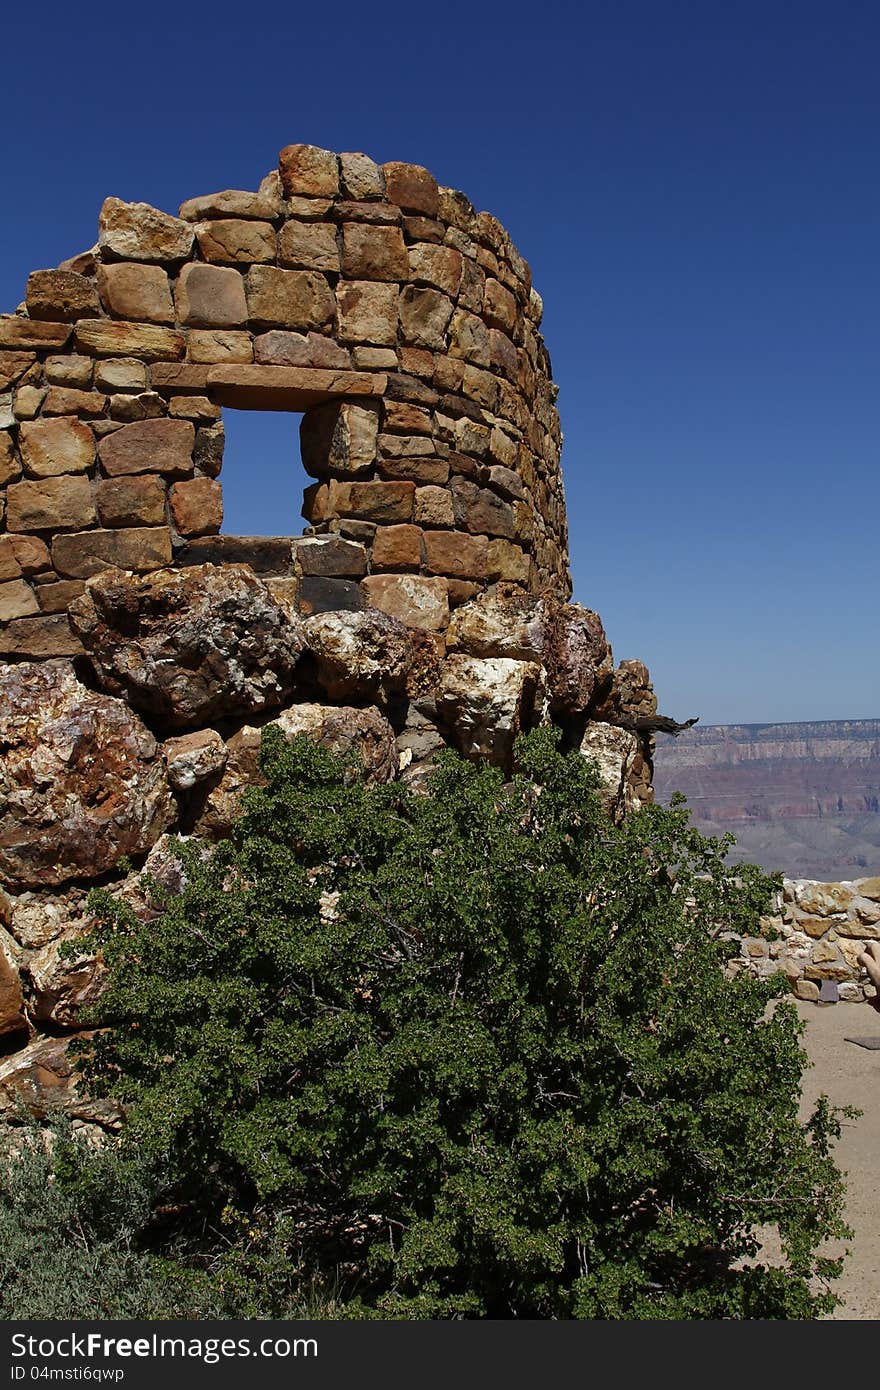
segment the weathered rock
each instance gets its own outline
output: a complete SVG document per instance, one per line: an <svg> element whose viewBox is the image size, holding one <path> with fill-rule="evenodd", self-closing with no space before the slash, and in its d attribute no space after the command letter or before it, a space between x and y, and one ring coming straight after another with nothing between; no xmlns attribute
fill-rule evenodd
<svg viewBox="0 0 880 1390"><path fill-rule="evenodd" d="M86 929L89 919L85 892L79 889L70 889L54 896L43 892L26 891L11 900L11 915L9 929L17 944L27 950L36 950L57 939L67 932L75 930L81 933Z"/></svg>
<svg viewBox="0 0 880 1390"><path fill-rule="evenodd" d="M93 365L95 385L98 389L113 393L144 392L147 386L147 369L145 363L135 358L122 357L105 359L93 364L90 358L72 359L88 364L90 372Z"/></svg>
<svg viewBox="0 0 880 1390"><path fill-rule="evenodd" d="M300 430L300 444L303 467L311 476L321 478L331 471L352 474L366 472L371 468L376 456L378 429L378 407L346 401L334 401L312 408L303 415Z"/></svg>
<svg viewBox="0 0 880 1390"><path fill-rule="evenodd" d="M436 217L440 207L440 199L436 181L427 169L420 166L395 161L384 164L382 168L385 180L387 197L390 202L410 212L422 213L428 217Z"/></svg>
<svg viewBox="0 0 880 1390"><path fill-rule="evenodd" d="M230 330L193 330L189 333L187 351L189 360L194 363L211 365L227 363L240 364L250 364L253 360L254 352L253 341L249 333ZM239 309L237 305L233 312L238 313ZM213 270L220 269L216 267L206 267ZM223 308L222 313L229 312ZM213 308L209 312L216 312Z"/></svg>
<svg viewBox="0 0 880 1390"><path fill-rule="evenodd" d="M178 318L181 323L208 328L238 327L246 322L247 312L243 278L237 270L214 265L191 263L184 267L176 284L175 297ZM196 361L230 360L228 356L193 357L192 344L190 340L190 357Z"/></svg>
<svg viewBox="0 0 880 1390"><path fill-rule="evenodd" d="M35 354L31 352L20 352L0 350L0 391L5 391L25 375L34 364L36 360ZM50 358L46 363L47 378L50 382L55 379L50 375L52 362L59 360Z"/></svg>
<svg viewBox="0 0 880 1390"><path fill-rule="evenodd" d="M375 609L368 609L362 612L328 612L308 618L305 623L306 644L314 659L317 683L330 699L337 702L386 700L392 692L401 690L413 658L412 645L404 625L398 620Z"/></svg>
<svg viewBox="0 0 880 1390"><path fill-rule="evenodd" d="M419 527L409 524L399 524L377 528L371 555L373 572L402 570L409 571L418 570L422 562L422 532Z"/></svg>
<svg viewBox="0 0 880 1390"><path fill-rule="evenodd" d="M0 877L16 886L58 885L76 877L92 878L109 871L122 856L145 852L174 818L174 807L153 736L126 705L81 686L69 661L59 660L0 668Z"/></svg>
<svg viewBox="0 0 880 1390"><path fill-rule="evenodd" d="M305 703L283 711L269 726L281 729L289 739L302 733L338 756L351 759L355 775L363 775L368 781L382 783L393 780L397 773L398 759L393 730L383 715L374 707L362 709ZM246 725L228 741L228 765L219 786L210 793L196 825L196 833L213 837L226 834L239 811L241 794L245 787L265 784L259 769L259 754L262 729Z"/></svg>
<svg viewBox="0 0 880 1390"><path fill-rule="evenodd" d="M60 416L56 418L37 420L20 426L20 449L25 472L32 478L48 478L66 474L86 472L93 463L95 456L95 438L90 428L77 419Z"/></svg>
<svg viewBox="0 0 880 1390"><path fill-rule="evenodd" d="M296 571L303 576L342 577L361 578L367 571L367 553L363 545L334 535L324 536L297 538L293 541L292 553Z"/></svg>
<svg viewBox="0 0 880 1390"><path fill-rule="evenodd" d="M339 274L340 264L336 227L332 224L289 220L282 226L278 239L278 260L283 267L308 269Z"/></svg>
<svg viewBox="0 0 880 1390"><path fill-rule="evenodd" d="M189 420L149 419L124 426L102 440L98 449L98 456L105 473L112 477L127 474L148 473L184 476L193 470L193 454L195 443L195 428Z"/></svg>
<svg viewBox="0 0 880 1390"><path fill-rule="evenodd" d="M453 306L450 299L438 290L413 286L407 286L401 294L399 307L401 328L405 341L416 346L438 351L443 351L445 344L445 335L452 314Z"/></svg>
<svg viewBox="0 0 880 1390"><path fill-rule="evenodd" d="M91 1099L81 1089L78 1083L81 1079L68 1055L70 1040L50 1036L35 1039L26 1049L0 1061L0 1116L15 1118L22 1104L34 1118L44 1119L60 1111L76 1119L106 1127L116 1127L121 1120L121 1109L115 1101ZM88 1039L89 1034L80 1034L80 1043Z"/></svg>
<svg viewBox="0 0 880 1390"><path fill-rule="evenodd" d="M485 758L499 766L510 767L516 737L543 720L545 673L539 663L508 658L475 658L455 653L448 657L443 667L437 692L438 718L450 741L465 756L472 759Z"/></svg>
<svg viewBox="0 0 880 1390"><path fill-rule="evenodd" d="M0 348L9 349L62 349L70 337L72 329L70 324L38 321L18 315L0 315Z"/></svg>
<svg viewBox="0 0 880 1390"><path fill-rule="evenodd" d="M429 578L408 574L380 574L367 577L360 582L367 604L401 621L406 627L435 632L443 631L449 622L449 597L447 580L440 578Z"/></svg>
<svg viewBox="0 0 880 1390"><path fill-rule="evenodd" d="M31 585L20 579L0 583L0 622L6 622L35 614L39 611L39 605Z"/></svg>
<svg viewBox="0 0 880 1390"><path fill-rule="evenodd" d="M303 647L303 631L272 597L266 587L247 567L199 565L179 570L161 570L142 579L115 571L98 575L88 584L86 593L70 607L71 622L91 656L103 690L124 695L132 705L172 728L196 727L220 718L274 710L294 689L296 665Z"/></svg>
<svg viewBox="0 0 880 1390"><path fill-rule="evenodd" d="M87 478L81 475L64 474L35 481L27 480L9 485L7 496L7 529L11 532L20 532L72 530L92 525L97 520L91 486Z"/></svg>
<svg viewBox="0 0 880 1390"><path fill-rule="evenodd" d="M489 591L456 609L451 619L447 639L448 649L476 657L506 657L521 661L531 661L546 665L551 648L555 616L554 607L548 601L519 593Z"/></svg>
<svg viewBox="0 0 880 1390"><path fill-rule="evenodd" d="M591 718L603 722L627 724L639 718L656 714L657 702L647 669L642 662L634 660L623 661L612 673L610 666L610 650L607 661L596 686L595 697L590 709Z"/></svg>
<svg viewBox="0 0 880 1390"><path fill-rule="evenodd" d="M181 536L194 537L218 532L222 523L223 514L222 491L220 483L209 478L197 478L192 480L173 484L169 492L169 502L174 525Z"/></svg>
<svg viewBox="0 0 880 1390"><path fill-rule="evenodd" d="M352 280L400 281L407 278L409 267L408 255L400 229L395 226L379 226L354 222L343 225L342 274Z"/></svg>
<svg viewBox="0 0 880 1390"><path fill-rule="evenodd" d="M385 189L384 177L378 165L365 154L359 152L343 153L339 156L342 185L342 189L348 198L358 201L383 198Z"/></svg>
<svg viewBox="0 0 880 1390"><path fill-rule="evenodd" d="M4 1039L27 1030L27 1021L24 1014L24 1004L19 973L12 942L6 935L4 929L0 927L0 1037Z"/></svg>
<svg viewBox="0 0 880 1390"><path fill-rule="evenodd" d="M24 970L28 983L28 1012L34 1021L66 1028L77 1027L79 1012L93 1005L106 988L107 972L102 960L84 949L68 957L65 948L76 941L82 932L74 928L29 956Z"/></svg>
<svg viewBox="0 0 880 1390"><path fill-rule="evenodd" d="M191 790L197 784L222 773L227 763L227 748L220 734L211 728L165 741L164 750L169 781L176 790L184 792Z"/></svg>
<svg viewBox="0 0 880 1390"><path fill-rule="evenodd" d="M397 339L398 311L398 290L396 285L360 280L340 282L336 295L339 330L339 337L345 342L364 343L395 346Z"/></svg>
<svg viewBox="0 0 880 1390"><path fill-rule="evenodd" d="M173 262L186 259L193 249L194 235L192 226L185 221L168 215L143 202L128 203L110 196L102 206L99 218L99 247L106 258L151 262Z"/></svg>
<svg viewBox="0 0 880 1390"><path fill-rule="evenodd" d="M444 575L454 578L481 579L486 577L488 564L488 540L486 536L472 536L450 531L425 531L424 538L427 569L433 574Z"/></svg>
<svg viewBox="0 0 880 1390"><path fill-rule="evenodd" d="M0 629L0 657L23 659L29 661L60 657L81 655L83 649L76 636L72 633L66 614L18 618Z"/></svg>
<svg viewBox="0 0 880 1390"><path fill-rule="evenodd" d="M71 416L78 415L92 419L100 417L106 413L107 397L98 392L53 386L48 389L43 400L42 409L43 416Z"/></svg>
<svg viewBox="0 0 880 1390"><path fill-rule="evenodd" d="M235 219L223 219L198 223L195 229L200 250L205 260L210 263L233 264L274 263L277 251L275 230L269 222Z"/></svg>
<svg viewBox="0 0 880 1390"><path fill-rule="evenodd" d="M245 282L246 295L249 319L258 327L272 328L277 327L304 330L319 328L333 319L334 297L324 276L315 271L305 270L287 270L265 265L255 265L248 271Z"/></svg>
<svg viewBox="0 0 880 1390"><path fill-rule="evenodd" d="M163 568L171 562L172 554L170 529L166 526L132 527L121 529L96 529L57 535L52 542L52 561L56 571L69 578L86 579L109 568L117 568L143 574Z"/></svg>
<svg viewBox="0 0 880 1390"><path fill-rule="evenodd" d="M601 620L595 612L577 604L569 604L557 609L553 626L551 646L546 659L549 675L549 689L552 713L567 714L583 712L587 709L598 679L607 669L611 653Z"/></svg>
<svg viewBox="0 0 880 1390"><path fill-rule="evenodd" d="M77 349L96 356L119 357L133 355L148 363L180 360L184 355L186 344L183 334L171 328L122 321L100 320L79 320L74 331Z"/></svg>
<svg viewBox="0 0 880 1390"><path fill-rule="evenodd" d="M175 320L168 274L159 266L130 262L101 265L98 275L98 284L102 299L110 313L121 319L159 323L171 323Z"/></svg>
<svg viewBox="0 0 880 1390"><path fill-rule="evenodd" d="M607 813L617 824L627 812L634 809L634 802L629 786L629 779L633 764L639 752L639 743L635 734L628 730L603 723L590 722L587 726L580 747L581 754L596 766L600 780L600 797Z"/></svg>
<svg viewBox="0 0 880 1390"><path fill-rule="evenodd" d="M82 275L60 270L43 270L30 273L27 284L27 307L30 318L34 320L71 322L81 318L99 316L101 309L96 290L92 282Z"/></svg>
<svg viewBox="0 0 880 1390"><path fill-rule="evenodd" d="M268 188L257 193L241 190L226 190L186 200L179 209L179 217L192 222L216 218L250 218L263 221L270 221L280 215L282 207L279 189L271 192Z"/></svg>
<svg viewBox="0 0 880 1390"><path fill-rule="evenodd" d="M254 355L257 363L271 365L282 365L348 370L352 366L350 353L330 338L315 332L303 334L281 330L273 330L257 336L254 340Z"/></svg>
<svg viewBox="0 0 880 1390"><path fill-rule="evenodd" d="M339 175L337 156L332 152L312 145L294 144L283 148L279 156L279 170L283 190L286 197L301 195L316 197L333 197L338 193Z"/></svg>

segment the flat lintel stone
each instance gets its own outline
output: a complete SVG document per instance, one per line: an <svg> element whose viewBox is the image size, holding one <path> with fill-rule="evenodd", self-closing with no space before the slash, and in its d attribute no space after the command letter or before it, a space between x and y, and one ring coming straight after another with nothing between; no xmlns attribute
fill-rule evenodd
<svg viewBox="0 0 880 1390"><path fill-rule="evenodd" d="M337 370L258 365L220 365L208 367L208 391L214 402L234 408L302 411L329 399L351 396L383 396L387 382L386 375Z"/></svg>

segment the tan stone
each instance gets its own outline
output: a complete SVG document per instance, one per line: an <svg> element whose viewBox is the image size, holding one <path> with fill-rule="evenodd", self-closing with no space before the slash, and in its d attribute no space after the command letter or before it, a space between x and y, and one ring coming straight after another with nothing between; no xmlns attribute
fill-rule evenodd
<svg viewBox="0 0 880 1390"><path fill-rule="evenodd" d="M186 475L193 471L192 455L195 443L195 431L191 422L182 420L154 419L126 425L101 441L98 451L98 457L105 472L113 478L122 474L155 473Z"/></svg>
<svg viewBox="0 0 880 1390"><path fill-rule="evenodd" d="M27 1021L24 1014L24 1005L19 974L15 960L0 941L0 1037L6 1037L27 1030Z"/></svg>
<svg viewBox="0 0 880 1390"><path fill-rule="evenodd" d="M187 221L196 222L218 218L249 218L269 222L281 214L282 206L279 187L271 192L268 188L257 193L240 190L225 190L187 200L179 208L179 217Z"/></svg>
<svg viewBox="0 0 880 1390"><path fill-rule="evenodd" d="M398 365L398 355L393 348L356 345L352 350L352 357L354 368L366 370L377 369L394 371Z"/></svg>
<svg viewBox="0 0 880 1390"><path fill-rule="evenodd" d="M288 216L299 220L321 220L325 219L333 205L333 200L328 198L300 196L290 196L285 203Z"/></svg>
<svg viewBox="0 0 880 1390"><path fill-rule="evenodd" d="M446 460L432 457L398 458L384 458L380 457L377 462L377 470L384 479L399 481L412 481L418 484L440 486L449 479L449 465Z"/></svg>
<svg viewBox="0 0 880 1390"><path fill-rule="evenodd" d="M7 351L0 351L0 391L5 391L23 376L37 362L34 353ZM49 358L46 363L47 379L51 381L55 379L49 374L53 362L67 359L55 359Z"/></svg>
<svg viewBox="0 0 880 1390"><path fill-rule="evenodd" d="M400 319L404 340L417 346L439 351L446 347L446 331L452 316L453 306L449 298L437 290L407 286L400 295Z"/></svg>
<svg viewBox="0 0 880 1390"><path fill-rule="evenodd" d="M492 581L507 581L525 585L529 581L530 558L528 553L509 540L498 538L491 538L488 545L487 568L487 578Z"/></svg>
<svg viewBox="0 0 880 1390"><path fill-rule="evenodd" d="M98 269L98 285L103 303L111 314L126 320L171 323L175 320L168 275L160 266L128 262L103 265Z"/></svg>
<svg viewBox="0 0 880 1390"><path fill-rule="evenodd" d="M37 588L37 596L41 612L48 614L57 614L66 612L68 605L84 591L84 581L74 580L65 580L41 585Z"/></svg>
<svg viewBox="0 0 880 1390"><path fill-rule="evenodd" d="M331 470L353 475L371 469L376 456L378 429L378 407L374 405L363 405L350 401L326 402L304 413L300 428L300 452L303 466L310 476L322 478Z"/></svg>
<svg viewBox="0 0 880 1390"><path fill-rule="evenodd" d="M33 590L30 585L23 580L18 579L0 584L0 622L7 622L14 619L33 615L39 611L39 606Z"/></svg>
<svg viewBox="0 0 880 1390"><path fill-rule="evenodd" d="M414 511L414 520L421 525L432 528L439 527L454 527L455 521L451 494L446 488L430 485L417 488L415 496Z"/></svg>
<svg viewBox="0 0 880 1390"><path fill-rule="evenodd" d="M278 238L278 260L282 266L338 273L340 266L336 228L333 224L302 222L289 219L281 228Z"/></svg>
<svg viewBox="0 0 880 1390"><path fill-rule="evenodd" d="M406 524L379 527L374 538L371 556L373 572L400 570L418 571L422 563L421 530L418 526Z"/></svg>
<svg viewBox="0 0 880 1390"><path fill-rule="evenodd" d="M115 359L111 358L94 363L95 386L108 392L143 392L147 386L147 369L144 363L135 358L126 357ZM92 359L78 359L89 363Z"/></svg>
<svg viewBox="0 0 880 1390"><path fill-rule="evenodd" d="M820 992L818 984L811 980L803 979L797 979L794 984L794 992L797 998L807 1001L814 1002L818 1000Z"/></svg>
<svg viewBox="0 0 880 1390"><path fill-rule="evenodd" d="M869 877L858 880L856 885L860 896L876 901L880 901L880 877Z"/></svg>
<svg viewBox="0 0 880 1390"><path fill-rule="evenodd" d="M111 421L127 424L163 417L166 412L165 400L155 392L143 392L139 394L121 394L110 396L110 411ZM112 429L103 429L104 422L94 427L101 438L115 431L115 422Z"/></svg>
<svg viewBox="0 0 880 1390"><path fill-rule="evenodd" d="M360 152L342 153L339 157L342 189L348 198L356 200L380 199L384 196L385 188L384 177L380 168L372 159Z"/></svg>
<svg viewBox="0 0 880 1390"><path fill-rule="evenodd" d="M409 264L409 278L416 283L423 283L438 289L453 298L458 294L462 276L462 256L455 248L425 243L410 246L408 254Z"/></svg>
<svg viewBox="0 0 880 1390"><path fill-rule="evenodd" d="M208 263L233 264L274 263L276 256L276 233L271 223L233 219L198 223L195 229L201 253Z"/></svg>
<svg viewBox="0 0 880 1390"><path fill-rule="evenodd" d="M503 373L515 386L518 382L520 369L519 358L515 345L507 335L494 328L488 329L490 363L493 368Z"/></svg>
<svg viewBox="0 0 880 1390"><path fill-rule="evenodd" d="M481 579L487 577L488 563L488 542L486 536L472 536L450 531L425 531L424 536L427 569L432 573L467 579Z"/></svg>
<svg viewBox="0 0 880 1390"><path fill-rule="evenodd" d="M436 181L427 169L420 166L398 162L392 162L382 165L388 201L410 212L421 213L429 217L435 217L440 210L440 199Z"/></svg>
<svg viewBox="0 0 880 1390"><path fill-rule="evenodd" d="M18 572L30 575L34 575L49 569L51 565L49 550L45 543L37 537L29 535L11 534L5 537L0 537L0 545L7 546L18 566Z"/></svg>
<svg viewBox="0 0 880 1390"><path fill-rule="evenodd" d="M45 389L26 385L19 388L14 394L14 416L20 420L33 420L39 412L46 394Z"/></svg>
<svg viewBox="0 0 880 1390"><path fill-rule="evenodd" d="M147 528L131 528L116 530L92 530L58 536L52 542L52 557L54 566L61 575L72 578L88 578L108 568L116 568L143 573L165 567L171 563L172 555L170 532L166 526Z"/></svg>
<svg viewBox="0 0 880 1390"><path fill-rule="evenodd" d="M164 523L166 488L163 478L156 474L140 474L101 480L96 485L96 503L101 526L106 528L138 526L156 526Z"/></svg>
<svg viewBox="0 0 880 1390"><path fill-rule="evenodd" d="M204 364L235 363L252 363L254 354L253 340L250 333L218 330L210 331L195 329L189 333L187 343L187 357L191 362Z"/></svg>
<svg viewBox="0 0 880 1390"><path fill-rule="evenodd" d="M398 308L398 291L396 285L379 282L359 281L345 281L337 286L337 301L339 336L345 342L364 342L376 345L394 345L397 340Z"/></svg>
<svg viewBox="0 0 880 1390"><path fill-rule="evenodd" d="M253 266L246 276L246 293L249 318L255 325L269 327L284 327L303 330L320 327L332 319L334 308L334 298L325 278L316 272L301 270L285 270L267 266Z"/></svg>
<svg viewBox="0 0 880 1390"><path fill-rule="evenodd" d="M513 331L517 316L517 306L515 296L496 280L489 277L486 281L483 311L483 316L490 327L498 328L509 334Z"/></svg>
<svg viewBox="0 0 880 1390"><path fill-rule="evenodd" d="M43 416L76 415L91 418L98 418L105 413L107 406L107 397L101 393L65 387L51 387L46 394L43 403Z"/></svg>
<svg viewBox="0 0 880 1390"><path fill-rule="evenodd" d="M185 338L181 333L169 328L119 321L97 320L81 320L76 325L74 331L77 348L92 355L111 357L132 355L144 362L176 361L183 357L185 350Z"/></svg>
<svg viewBox="0 0 880 1390"><path fill-rule="evenodd" d="M285 365L348 370L352 364L349 352L327 336L314 332L303 334L276 329L257 336L253 341L254 356L258 363L270 365Z"/></svg>
<svg viewBox="0 0 880 1390"><path fill-rule="evenodd" d="M367 604L398 619L408 627L437 632L444 630L449 623L448 585L445 579L424 577L408 574L396 575L383 574L368 576L360 582Z"/></svg>
<svg viewBox="0 0 880 1390"><path fill-rule="evenodd" d="M151 262L173 262L186 259L192 253L194 238L192 227L185 221L170 216L144 203L128 203L110 196L102 206L99 218L99 246L105 255L115 259Z"/></svg>
<svg viewBox="0 0 880 1390"><path fill-rule="evenodd" d="M221 408L206 397L191 395L172 396L168 404L168 413L171 418L179 418L188 419L198 422L213 422L221 420Z"/></svg>
<svg viewBox="0 0 880 1390"><path fill-rule="evenodd" d="M214 729L205 729L167 740L163 747L169 781L175 789L186 792L198 784L221 773L226 766L228 754L224 739Z"/></svg>
<svg viewBox="0 0 880 1390"><path fill-rule="evenodd" d="M342 273L353 280L401 281L407 278L409 267L407 252L400 229L395 226L372 225L361 223L348 223L343 226Z"/></svg>
<svg viewBox="0 0 880 1390"><path fill-rule="evenodd" d="M12 657L39 660L82 655L83 647L71 629L66 614L57 614L24 618L13 621L0 631L0 657Z"/></svg>
<svg viewBox="0 0 880 1390"><path fill-rule="evenodd" d="M220 482L207 478L196 478L189 481L174 484L170 489L169 496L172 517L177 531L184 536L199 536L219 532L223 517L222 490Z"/></svg>
<svg viewBox="0 0 880 1390"><path fill-rule="evenodd" d="M76 530L94 523L96 516L91 486L87 478L81 475L65 475L47 477L38 481L24 481L10 485L7 495L7 527L8 531L23 532L47 530Z"/></svg>
<svg viewBox="0 0 880 1390"><path fill-rule="evenodd" d="M0 315L0 348L17 349L38 348L36 349L64 348L73 330L71 324L40 322L16 315Z"/></svg>
<svg viewBox="0 0 880 1390"><path fill-rule="evenodd" d="M456 358L461 358L482 367L488 367L491 362L489 330L482 320L475 315L460 309L453 314L450 326L450 338L449 355Z"/></svg>
<svg viewBox="0 0 880 1390"><path fill-rule="evenodd" d="M339 183L337 156L332 152L312 145L294 144L282 149L279 156L279 171L285 196L299 195L333 197L338 193Z"/></svg>
<svg viewBox="0 0 880 1390"><path fill-rule="evenodd" d="M244 409L298 410L304 411L333 397L350 396L381 396L385 391L386 379L383 375L319 369L254 364L235 366L218 365L207 368L207 387L212 397L225 406Z"/></svg>
<svg viewBox="0 0 880 1390"><path fill-rule="evenodd" d="M330 508L336 515L351 516L382 523L404 522L409 521L412 515L415 486L412 482L375 482L353 483L332 480L330 484Z"/></svg>
<svg viewBox="0 0 880 1390"><path fill-rule="evenodd" d="M100 315L100 305L95 287L86 277L68 271L54 270L38 270L28 276L26 296L28 314L32 320L69 322L81 318Z"/></svg>
<svg viewBox="0 0 880 1390"><path fill-rule="evenodd" d="M20 449L25 472L33 478L49 478L65 474L86 472L93 463L95 456L95 441L91 429L77 419L70 416L23 423L20 428Z"/></svg>
<svg viewBox="0 0 880 1390"><path fill-rule="evenodd" d="M19 477L21 470L16 455L12 437L7 431L1 431L0 436L0 486L4 486L9 482Z"/></svg>
<svg viewBox="0 0 880 1390"><path fill-rule="evenodd" d="M186 363L174 362L172 363L156 363L151 370L151 378L153 386L156 390L173 390L177 392L192 391L202 395L207 391L209 366Z"/></svg>
<svg viewBox="0 0 880 1390"><path fill-rule="evenodd" d="M829 917L836 913L845 913L850 907L855 896L852 889L839 883L829 884L805 881L799 885L796 891L796 901L799 908L809 915Z"/></svg>

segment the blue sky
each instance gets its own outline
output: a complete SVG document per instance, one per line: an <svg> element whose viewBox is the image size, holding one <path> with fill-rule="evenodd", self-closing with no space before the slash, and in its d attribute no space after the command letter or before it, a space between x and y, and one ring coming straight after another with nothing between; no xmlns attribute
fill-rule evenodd
<svg viewBox="0 0 880 1390"><path fill-rule="evenodd" d="M255 187L284 144L299 141L421 163L501 219L528 260L545 303L544 330L558 382L575 597L601 613L618 658L638 655L650 666L663 710L712 722L875 717L880 713L878 420L880 9L869 3L717 3L461 3L306 6L263 0L251 13L218 0L198 13L158 2L142 10L87 12L56 4L16 8L5 17L2 308L18 304L28 274L94 243L99 203L110 193L174 211L184 198L225 187ZM274 531L288 502L295 531L302 479L291 422L256 416L231 424L224 493L232 530Z"/></svg>

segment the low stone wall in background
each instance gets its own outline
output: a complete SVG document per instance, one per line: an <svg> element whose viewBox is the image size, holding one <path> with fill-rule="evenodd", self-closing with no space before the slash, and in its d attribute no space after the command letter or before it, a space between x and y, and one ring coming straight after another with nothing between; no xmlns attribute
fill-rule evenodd
<svg viewBox="0 0 880 1390"><path fill-rule="evenodd" d="M875 993L856 960L868 941L880 940L880 875L850 881L827 883L810 880L785 880L771 916L761 920L768 936L742 939L742 957L732 965L762 978L782 969L788 977L795 995L802 1000L818 1001L823 981L836 985L839 1002L862 1002Z"/></svg>

